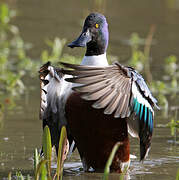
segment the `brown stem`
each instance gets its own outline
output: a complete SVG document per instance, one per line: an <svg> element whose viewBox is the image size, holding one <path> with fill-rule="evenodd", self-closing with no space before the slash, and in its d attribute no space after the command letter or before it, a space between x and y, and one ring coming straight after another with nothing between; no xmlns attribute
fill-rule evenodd
<svg viewBox="0 0 179 180"><path fill-rule="evenodd" d="M150 70L150 64L149 60L150 56L151 44L152 44L153 36L155 32L156 26L154 25L152 25L150 29L145 42L144 53L144 71L146 75L146 77L147 81L150 85L152 81L152 74Z"/></svg>

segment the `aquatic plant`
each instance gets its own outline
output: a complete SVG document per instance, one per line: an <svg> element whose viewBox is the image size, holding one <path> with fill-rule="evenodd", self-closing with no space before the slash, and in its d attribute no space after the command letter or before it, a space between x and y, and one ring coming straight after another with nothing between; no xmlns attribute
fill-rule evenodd
<svg viewBox="0 0 179 180"><path fill-rule="evenodd" d="M51 138L50 131L48 127L49 126L45 126L44 130L43 131L43 141L42 139L43 148L44 158L47 162L47 170L48 178L51 177L51 165L52 149Z"/></svg>
<svg viewBox="0 0 179 180"><path fill-rule="evenodd" d="M65 126L64 125L61 129L61 133L59 143L58 155L57 162L57 168L56 170L57 180L59 180L59 178L62 179L63 171L63 167L64 161L66 158L68 151L68 145L67 134Z"/></svg>
<svg viewBox="0 0 179 180"><path fill-rule="evenodd" d="M163 114L164 116L169 118L169 122L167 125L171 130L171 135L174 136L175 143L177 140L177 131L179 132L178 113L177 113L179 108L177 104L178 104L177 100L179 97L178 80L179 82L179 74L178 63L177 65L178 60L176 56L172 55L166 58L165 59L164 70L163 81L153 81L152 84L152 88L154 89L158 96L159 101L163 108ZM172 107L169 103L169 100L176 104L173 105ZM170 116L168 115L168 111L170 111Z"/></svg>
<svg viewBox="0 0 179 180"><path fill-rule="evenodd" d="M57 167L55 171L57 172L53 173L52 172L51 166L52 152L51 137L49 128L47 127L49 126L45 126L43 133L43 137L42 142L43 146L42 151L43 149L43 155L40 155L37 150L36 148L34 151L34 174L35 180L40 180L38 179L45 180L56 180L54 179L60 180L58 179L62 180L63 172L63 167L64 161L66 158L68 151L68 147L67 134L65 126L62 127L61 130L60 138L59 143L59 147L57 161ZM13 177L17 179L18 180L30 180L30 176L28 174L26 177L19 171L17 171L15 175ZM11 171L8 175L8 180L10 180L12 179L12 175Z"/></svg>
<svg viewBox="0 0 179 180"><path fill-rule="evenodd" d="M66 39L61 39L57 37L54 37L56 38L52 41L48 39L45 41L47 45L50 49L50 51L46 50L43 50L41 54L41 63L43 64L49 61L53 62L53 64L55 64L59 63L59 60L62 56L63 49L65 44L66 44Z"/></svg>
<svg viewBox="0 0 179 180"><path fill-rule="evenodd" d="M21 37L18 29L17 26L11 24L11 22L12 18L16 16L16 11L9 8L7 4L1 3L0 6L0 100L1 102L0 107L1 115L4 108L4 106L10 108L14 107L14 97L16 97L24 92L25 88L24 83L22 79L28 70L28 68L30 73L30 67L29 67L31 62L30 60L26 55L26 51L30 48L30 44L24 43L24 42Z"/></svg>
<svg viewBox="0 0 179 180"><path fill-rule="evenodd" d="M26 88L26 84L24 78L25 77L37 78L37 74L39 67L47 61L51 61L52 63L57 65L60 60L67 61L73 63L79 63L81 58L76 57L65 54L63 56L63 48L66 42L65 38L64 40L57 37L52 40L45 40L49 50L42 50L41 55L38 60L34 60L27 55L27 51L33 46L31 44L24 42L20 34L20 32L17 26L11 24L11 20L18 14L15 10L9 8L7 4L3 3L0 3L0 127L2 126L3 112L4 108L15 108L15 100L22 94L26 91L27 92L29 88Z"/></svg>
<svg viewBox="0 0 179 180"><path fill-rule="evenodd" d="M17 180L30 180L30 176L28 174L26 177L19 171L17 171L15 175L13 177ZM11 171L8 175L8 180L12 180L12 176Z"/></svg>
<svg viewBox="0 0 179 180"><path fill-rule="evenodd" d="M123 143L119 142L115 144L110 154L105 166L104 171L103 178L101 179L105 180L108 180L110 171L110 167L114 158L115 155L118 149L122 144ZM124 168L124 172L120 175L120 180L124 180L123 179L128 167L127 166L125 170Z"/></svg>
<svg viewBox="0 0 179 180"><path fill-rule="evenodd" d="M178 169L176 177L176 180L179 180L179 169Z"/></svg>
<svg viewBox="0 0 179 180"><path fill-rule="evenodd" d="M58 155L57 160L57 165L56 172L54 176L52 176L51 163L52 155L52 151L51 138L50 131L48 127L49 126L45 126L43 133L43 138L42 143L43 141L43 153L44 155L41 159L37 152L37 150L35 150L34 155L34 166L35 176L35 180L39 180L40 176L41 178L41 180L45 180L48 179L48 180L57 178L57 180L62 179L63 171L63 163L66 158L68 146L67 148L67 135L65 126L64 125L61 129L61 133L59 143Z"/></svg>
<svg viewBox="0 0 179 180"><path fill-rule="evenodd" d="M179 133L179 120L176 118L178 118L177 113L179 111L176 110L174 115L171 117L170 121L167 125L169 128L170 126L171 134L174 138L174 142L176 143L177 142L179 142L179 141L177 141L177 130Z"/></svg>

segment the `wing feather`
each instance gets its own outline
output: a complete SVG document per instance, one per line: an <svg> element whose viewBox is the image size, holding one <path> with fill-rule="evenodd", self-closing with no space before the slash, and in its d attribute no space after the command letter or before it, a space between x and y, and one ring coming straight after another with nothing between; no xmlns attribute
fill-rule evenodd
<svg viewBox="0 0 179 180"><path fill-rule="evenodd" d="M97 101L92 105L93 107L97 109L104 108L106 107L113 98L115 95L116 94L115 89L110 88L112 89L109 91Z"/></svg>
<svg viewBox="0 0 179 180"><path fill-rule="evenodd" d="M109 91L111 90L111 86L106 86L108 85L104 86L102 86L99 90L99 88L95 91L90 93L82 94L84 95L80 96L86 100L94 100L98 99L108 92Z"/></svg>
<svg viewBox="0 0 179 180"><path fill-rule="evenodd" d="M106 108L104 111L104 114L111 114L115 111L118 106L118 104L122 96L122 93L118 94L116 90L116 94L110 103Z"/></svg>
<svg viewBox="0 0 179 180"><path fill-rule="evenodd" d="M41 95L40 103L40 118L43 122L43 129L47 124L50 130L52 142L52 147L54 144L56 148L56 152L58 152L58 146L61 129L63 125L67 126L66 120L64 114L64 104L66 94L68 89L70 89L71 84L65 81L64 82L65 75L62 73L60 68L53 67L50 62L48 62L41 67L39 71L40 81L40 97Z"/></svg>
<svg viewBox="0 0 179 180"><path fill-rule="evenodd" d="M76 91L82 92L82 98L88 100L96 100L92 106L97 109L104 108L104 114L114 114L114 118L127 118L129 132L134 136L140 138L140 157L142 161L145 158L150 148L152 133L153 129L154 109L153 111L154 106L157 107L157 101L152 95L149 89L141 75L136 71L132 68L123 66L116 62L115 64L105 67L86 66L82 65L78 65L62 64L66 67L74 70L65 70L63 71L75 76L73 78L67 79L67 81L82 84L72 89Z"/></svg>

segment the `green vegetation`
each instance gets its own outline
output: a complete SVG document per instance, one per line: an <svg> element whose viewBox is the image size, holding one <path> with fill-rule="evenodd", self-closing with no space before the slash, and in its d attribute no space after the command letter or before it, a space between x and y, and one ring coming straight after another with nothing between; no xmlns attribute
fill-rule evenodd
<svg viewBox="0 0 179 180"><path fill-rule="evenodd" d="M179 180L179 169L178 169L176 177L176 180Z"/></svg>
<svg viewBox="0 0 179 180"><path fill-rule="evenodd" d="M53 180L58 179L56 180L62 179L63 171L63 164L67 154L67 137L66 128L63 126L61 130L61 134L59 142L59 148L57 161L57 165L56 172L52 172L51 166L52 152L51 137L49 129L47 125L44 129L43 136L43 141L42 139L43 145L43 156L40 156L40 155L37 150L38 149L35 149L34 154L34 174L35 180L40 180L38 179L45 180ZM18 173L17 171L15 176L17 180L22 180L26 179L29 180L31 176L27 175L27 177L23 176L21 172L19 171ZM9 172L8 179L9 180L13 179L12 178L11 172L10 174Z"/></svg>
<svg viewBox="0 0 179 180"><path fill-rule="evenodd" d="M16 26L10 25L9 22L11 18L15 16L15 11L9 11L8 6L5 4L1 4L0 7L0 83L1 81L0 90L1 97L2 99L2 95L5 91L9 96L14 96L18 94L23 92L24 88L24 86L21 80L23 73L19 71L19 73L15 72L16 66L18 66L17 58L23 59L22 58L22 52L24 48L22 40L19 36L19 32ZM10 99L7 98L7 97L3 97L7 99L0 100L10 104ZM1 111L3 107L3 106L2 102L1 105Z"/></svg>
<svg viewBox="0 0 179 180"><path fill-rule="evenodd" d="M57 180L59 180L59 176L60 178L61 179L62 179L63 171L63 165L64 161L66 158L66 156L68 152L67 153L68 149L68 144L67 135L66 128L63 126L61 130L61 133L59 143L58 155L57 162L57 171L56 169Z"/></svg>
<svg viewBox="0 0 179 180"><path fill-rule="evenodd" d="M13 108L15 105L14 100L15 96L16 98L20 95L26 90L23 79L26 74L30 75L34 75L33 74L32 70L33 68L36 72L38 68L34 69L34 65L36 68L36 64L26 55L27 49L28 51L31 46L31 45L24 42L20 35L18 28L10 23L12 18L16 15L16 11L12 10L10 10L6 4L0 4L0 117L2 120L3 111L4 107Z"/></svg>
<svg viewBox="0 0 179 180"><path fill-rule="evenodd" d="M61 130L61 133L59 143L59 148L58 152L57 165L56 172L54 176L52 176L51 163L52 156L52 152L51 137L49 129L47 125L44 129L43 136L43 149L44 157L42 158L38 155L37 150L35 150L34 157L34 162L35 180L39 180L40 177L41 179L42 180L47 180L45 179L51 180L56 178L57 180L62 179L63 171L63 165L65 158L66 160L67 150L66 152L67 146L67 137L66 128L63 126Z"/></svg>
<svg viewBox="0 0 179 180"><path fill-rule="evenodd" d="M118 149L122 144L123 143L119 142L115 144L107 161L104 169L103 180L108 180L109 179L110 167L114 158L115 155ZM128 167L126 167L126 168L122 174L120 176L120 180L123 180L123 178L125 174L127 171Z"/></svg>
<svg viewBox="0 0 179 180"><path fill-rule="evenodd" d="M34 157L34 161L36 162L34 167L35 175L35 180L39 180L40 177L41 179L42 180L47 180L45 179L51 180L56 178L57 180L62 179L63 169L63 165L64 161L66 158L67 152L65 151L67 147L66 148L67 138L66 128L63 126L61 130L61 134L59 142L59 148L57 161L57 165L56 172L54 176L52 176L51 163L52 156L52 152L51 137L49 129L47 125L44 129L43 136L43 149L44 157L42 158L41 159L39 155L37 155L37 150L35 150Z"/></svg>
<svg viewBox="0 0 179 180"><path fill-rule="evenodd" d="M66 42L66 39L55 38L54 41L46 40L46 44L50 50L43 50L40 57L38 61L37 60L33 60L27 55L27 51L33 46L29 43L25 43L20 35L19 30L17 26L11 24L11 20L17 15L16 11L11 9L5 4L0 4L0 126L2 126L3 111L5 107L10 108L15 107L15 103L14 99L28 90L26 86L24 78L27 77L35 78L39 77L37 73L41 65L47 62L47 61L51 61L54 65L58 65L59 59L62 61L67 61L73 63L79 63L81 58L78 58L70 55L62 54L63 48Z"/></svg>
<svg viewBox="0 0 179 180"><path fill-rule="evenodd" d="M30 180L31 179L29 175L26 176L26 177L22 175L23 174L19 171L17 172L16 172L15 176L16 180ZM11 180L12 178L11 171L8 175L8 180Z"/></svg>

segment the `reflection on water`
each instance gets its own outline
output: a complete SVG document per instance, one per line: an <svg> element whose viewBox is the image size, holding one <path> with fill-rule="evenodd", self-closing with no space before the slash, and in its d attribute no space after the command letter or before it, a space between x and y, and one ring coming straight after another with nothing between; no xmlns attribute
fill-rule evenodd
<svg viewBox="0 0 179 180"><path fill-rule="evenodd" d="M153 75L159 78L159 75L162 70L161 66L164 58L171 54L174 54L179 57L179 38L178 34L179 30L179 24L178 19L179 15L179 11L177 7L178 0L171 0L160 1L152 0L124 1L120 0L116 1L113 0L109 1L105 1L105 14L108 18L110 33L110 47L108 51L112 54L119 56L121 60L130 57L130 49L126 43L132 32L137 32L144 38L147 34L151 25L156 23L156 33L154 36L155 42L152 46L151 52L153 60L151 66ZM61 2L58 0L51 2L47 0L31 1L18 0L16 1L9 1L20 10L20 17L14 20L19 27L25 40L32 43L34 47L31 52L32 57L38 58L41 50L44 48L44 39L49 38L54 38L55 36L64 37L70 41L80 32L80 21L86 15L85 13L94 8L90 0L86 1L80 0L76 4L71 0ZM18 106L14 110L6 111L3 122L3 126L0 130L0 178L7 177L8 172L12 170L22 169L25 174L29 173L33 175L32 164L32 155L35 147L41 148L41 133L42 135L41 122L38 118L39 106L39 93L37 80L33 85L38 88L29 94L30 98L22 97L17 102ZM132 160L129 175L124 178L146 180L156 179L171 180L175 179L177 168L179 168L179 145L171 143L173 139L170 134L170 129L163 127L156 127L154 130L154 135L152 143L152 147L148 159L141 164L138 159ZM67 162L65 165L64 179L100 179L103 174L91 173L84 173L77 152ZM139 146L137 140L131 139L131 153L139 157ZM167 118L163 119L158 111L155 120L155 124L164 124L168 122ZM84 49L78 49L72 50L65 48L65 52L76 55L84 53ZM119 175L111 174L109 179L119 179Z"/></svg>

